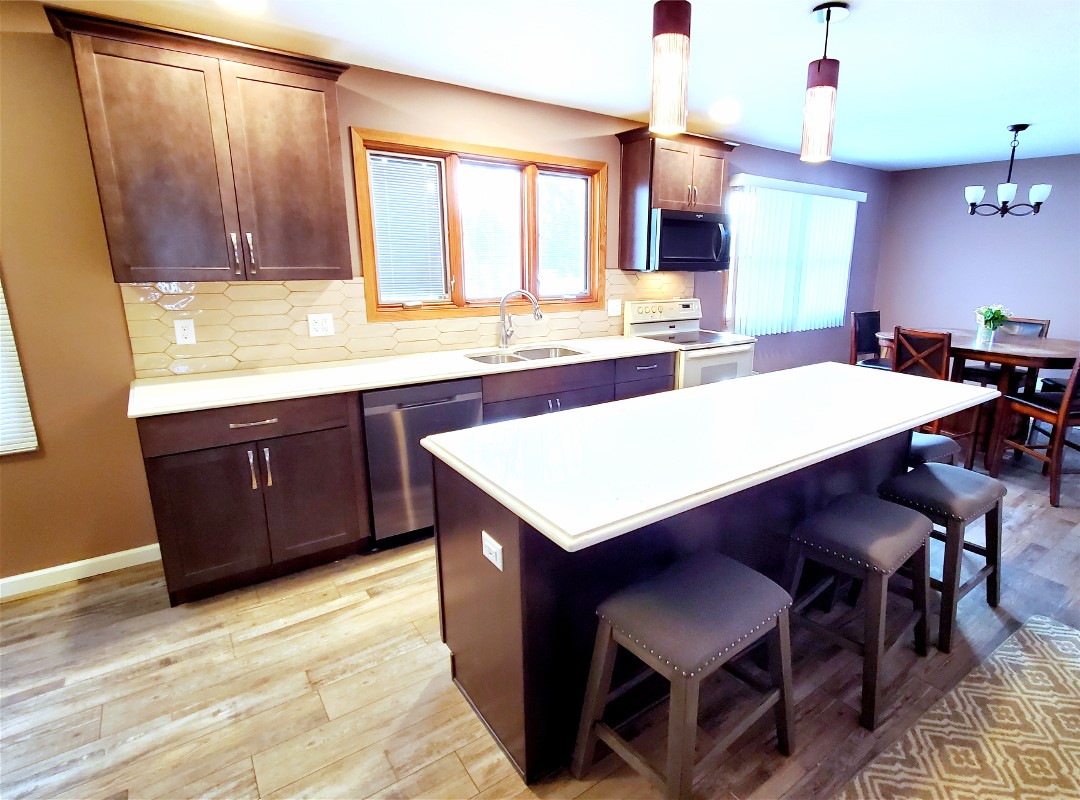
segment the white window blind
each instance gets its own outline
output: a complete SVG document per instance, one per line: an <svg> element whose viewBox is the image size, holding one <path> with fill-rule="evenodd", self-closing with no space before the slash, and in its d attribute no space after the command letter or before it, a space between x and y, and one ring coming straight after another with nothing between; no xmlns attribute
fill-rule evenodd
<svg viewBox="0 0 1080 800"><path fill-rule="evenodd" d="M732 318L735 330L750 336L829 328L843 325L858 202L855 198L806 193L803 183L795 191L743 183L732 196L734 282Z"/></svg>
<svg viewBox="0 0 1080 800"><path fill-rule="evenodd" d="M16 348L3 288L0 283L0 455L37 450L38 443L25 388L23 376Z"/></svg>
<svg viewBox="0 0 1080 800"><path fill-rule="evenodd" d="M449 297L447 259L444 233L445 201L444 165L443 160L369 152L368 164L372 214L378 278L378 299L379 303L444 300Z"/></svg>
<svg viewBox="0 0 1080 800"><path fill-rule="evenodd" d="M584 295L588 293L588 266L589 180L582 176L540 172L537 179L538 275L539 297L548 298Z"/></svg>
<svg viewBox="0 0 1080 800"><path fill-rule="evenodd" d="M508 291L523 288L522 182L524 176L519 168L462 161L457 172L457 195L461 217L464 294L467 301L499 299Z"/></svg>

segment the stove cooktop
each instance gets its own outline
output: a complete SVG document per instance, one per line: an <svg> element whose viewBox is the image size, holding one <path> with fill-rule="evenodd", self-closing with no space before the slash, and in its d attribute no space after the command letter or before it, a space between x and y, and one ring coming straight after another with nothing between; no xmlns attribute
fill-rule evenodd
<svg viewBox="0 0 1080 800"><path fill-rule="evenodd" d="M753 343L755 339L751 337L729 332L720 332L708 330L698 330L685 332L653 334L644 334L643 337L655 340L668 342L684 349L733 346Z"/></svg>

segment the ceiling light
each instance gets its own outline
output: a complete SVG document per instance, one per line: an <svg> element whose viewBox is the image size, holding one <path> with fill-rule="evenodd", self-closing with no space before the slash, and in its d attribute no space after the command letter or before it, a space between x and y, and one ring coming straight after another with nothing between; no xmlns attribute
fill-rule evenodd
<svg viewBox="0 0 1080 800"><path fill-rule="evenodd" d="M738 100L729 97L727 98L722 98L713 103L709 110L709 115L711 119L721 125L731 125L739 121L742 115L742 107Z"/></svg>
<svg viewBox="0 0 1080 800"><path fill-rule="evenodd" d="M1048 197L1052 188L1052 184L1033 184L1029 191L1029 203L1012 205L1018 186L1011 182L1016 150L1018 143L1018 134L1031 126L1027 124L1014 124L1007 127L1014 134L1011 146L1011 152L1006 182L997 186L998 205L981 202L985 194L985 188L981 186L965 186L965 197L970 209L969 214L983 216L998 215L1003 217L1007 214L1021 216L1039 213L1042 204Z"/></svg>
<svg viewBox="0 0 1080 800"><path fill-rule="evenodd" d="M839 66L839 60L827 58L829 28L831 21L840 21L848 16L848 2L826 2L815 7L811 15L816 21L825 23L825 44L823 57L810 63L808 71L807 89L804 107L803 130L800 160L815 163L831 160L831 155Z"/></svg>
<svg viewBox="0 0 1080 800"><path fill-rule="evenodd" d="M649 129L654 133L668 135L686 132L691 10L689 0L659 0L653 7L653 36L652 91Z"/></svg>

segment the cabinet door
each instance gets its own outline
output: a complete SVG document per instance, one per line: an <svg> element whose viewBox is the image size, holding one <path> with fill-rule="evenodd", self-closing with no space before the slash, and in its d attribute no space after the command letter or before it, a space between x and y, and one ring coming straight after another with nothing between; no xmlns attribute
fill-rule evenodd
<svg viewBox="0 0 1080 800"><path fill-rule="evenodd" d="M657 208L684 210L690 208L690 204L693 178L693 162L694 146L678 142L661 139L654 139L652 170L651 205Z"/></svg>
<svg viewBox="0 0 1080 800"><path fill-rule="evenodd" d="M352 455L350 428L337 428L258 441L258 458L260 463L271 552L275 563L357 541L361 538L358 504L358 492Z"/></svg>
<svg viewBox="0 0 1080 800"><path fill-rule="evenodd" d="M237 196L249 278L267 280L306 279L350 279L352 272L347 234L341 146L337 118L336 89L333 81L222 60L221 71Z"/></svg>
<svg viewBox="0 0 1080 800"><path fill-rule="evenodd" d="M720 211L725 185L725 161L723 152L696 145L693 163L693 184L694 188L692 210L715 214Z"/></svg>
<svg viewBox="0 0 1080 800"><path fill-rule="evenodd" d="M244 444L145 459L146 470L169 593L247 572L270 563L270 548L267 536L261 481L254 444Z"/></svg>
<svg viewBox="0 0 1080 800"><path fill-rule="evenodd" d="M614 397L614 387L611 383L603 386L598 386L558 393L552 397L554 411L560 411L612 401Z"/></svg>
<svg viewBox="0 0 1080 800"><path fill-rule="evenodd" d="M674 386L674 376L670 375L617 383L615 387L615 399L619 400L672 390Z"/></svg>
<svg viewBox="0 0 1080 800"><path fill-rule="evenodd" d="M549 413L554 410L552 401L553 395L538 395L538 396L518 398L509 400L487 403L483 404L483 419L484 423L534 416L544 413Z"/></svg>
<svg viewBox="0 0 1080 800"><path fill-rule="evenodd" d="M240 234L217 59L75 34L72 40L92 155L115 279L119 282L196 280L235 280L238 272L230 237Z"/></svg>

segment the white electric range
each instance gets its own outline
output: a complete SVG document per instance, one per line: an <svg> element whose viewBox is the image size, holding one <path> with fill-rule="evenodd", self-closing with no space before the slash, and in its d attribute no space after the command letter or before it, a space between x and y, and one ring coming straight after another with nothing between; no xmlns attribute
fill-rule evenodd
<svg viewBox="0 0 1080 800"><path fill-rule="evenodd" d="M624 305L624 335L644 337L672 343L679 348L676 357L676 389L745 376L752 374L755 338L735 333L714 331L700 328L701 310L700 300L695 298L669 300L626 301Z"/></svg>

